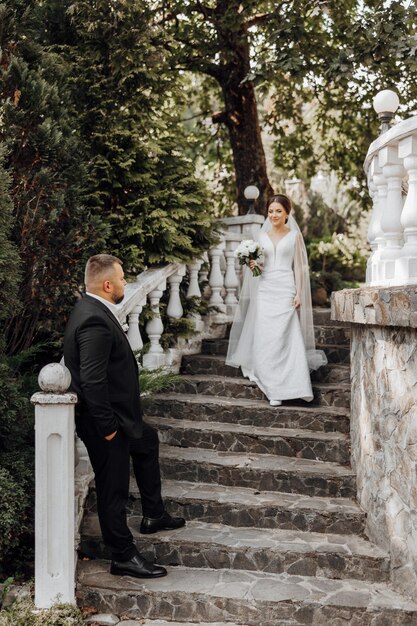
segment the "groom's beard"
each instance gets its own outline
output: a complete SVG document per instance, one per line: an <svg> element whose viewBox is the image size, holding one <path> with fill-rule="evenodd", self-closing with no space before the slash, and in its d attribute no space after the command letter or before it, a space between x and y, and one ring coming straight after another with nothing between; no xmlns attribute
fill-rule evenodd
<svg viewBox="0 0 417 626"><path fill-rule="evenodd" d="M112 296L112 299L113 303L117 305L121 303L122 302L124 298L124 294L123 294L119 296Z"/></svg>

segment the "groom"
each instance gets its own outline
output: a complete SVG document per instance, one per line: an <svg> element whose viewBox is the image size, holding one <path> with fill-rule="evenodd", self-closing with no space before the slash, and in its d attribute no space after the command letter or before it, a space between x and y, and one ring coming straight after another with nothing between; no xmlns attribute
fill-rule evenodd
<svg viewBox="0 0 417 626"><path fill-rule="evenodd" d="M149 534L164 529L177 529L185 524L184 518L173 518L165 511L162 499L159 460L159 445L157 432L143 421L140 394L137 362L117 317L116 305L123 300L126 283L121 261L112 255L98 254L88 260L85 272L86 295L75 305L66 328L64 343L64 359L72 377L71 388L78 396L75 415L77 433L86 446L95 475L98 514L103 540L112 552L111 573L146 578L166 576L167 570L148 561L137 552L126 519L126 507L129 494L130 456L141 497L143 516L139 532Z"/></svg>

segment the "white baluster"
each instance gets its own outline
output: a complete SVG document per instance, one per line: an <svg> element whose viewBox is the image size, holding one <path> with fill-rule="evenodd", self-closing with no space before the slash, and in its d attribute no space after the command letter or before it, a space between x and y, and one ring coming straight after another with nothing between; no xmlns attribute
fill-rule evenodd
<svg viewBox="0 0 417 626"><path fill-rule="evenodd" d="M220 258L220 268L222 275L223 285L220 294L222 299L225 301L226 293L225 282L225 278L227 267L225 255L225 248L226 244L224 243L223 253Z"/></svg>
<svg viewBox="0 0 417 626"><path fill-rule="evenodd" d="M221 294L223 287L223 276L220 265L223 254L224 246L224 242L222 242L210 249L209 254L211 262L211 269L209 277L209 283L211 290L211 296L209 301L210 305L215 306L222 312L225 312L225 306Z"/></svg>
<svg viewBox="0 0 417 626"><path fill-rule="evenodd" d="M183 308L181 302L180 296L179 289L180 284L184 276L186 271L186 267L182 265L177 272L168 278L168 282L170 286L170 296L168 305L167 310L167 315L171 318L176 319L180 319L183 315Z"/></svg>
<svg viewBox="0 0 417 626"><path fill-rule="evenodd" d="M209 260L208 253L204 252L202 256L203 264L199 274L199 281L203 286L202 297L207 300L210 298L211 292L210 287L208 283L209 271Z"/></svg>
<svg viewBox="0 0 417 626"><path fill-rule="evenodd" d="M408 191L401 216L401 223L404 229L404 246L401 252L401 258L397 260L398 278L401 284L417 284L417 135L412 135L399 142L399 156L403 161L405 169L408 174Z"/></svg>
<svg viewBox="0 0 417 626"><path fill-rule="evenodd" d="M75 515L74 498L74 406L77 401L77 395L67 392L71 379L68 369L61 364L55 363L44 367L39 374L39 385L43 391L34 394L31 399L35 407L35 475L36 479L35 530L35 605L39 608L49 608L59 598L60 602L75 604L75 538L74 519Z"/></svg>
<svg viewBox="0 0 417 626"><path fill-rule="evenodd" d="M199 272L203 264L203 259L197 259L192 264L188 265L189 277L189 285L186 296L187 298L196 297L201 297L201 292L199 284L198 275L199 277Z"/></svg>
<svg viewBox="0 0 417 626"><path fill-rule="evenodd" d="M401 222L401 216L403 205L401 193L401 188L402 178L404 174L404 168L401 161L398 156L398 146L389 146L381 149L379 153L379 164L387 181L387 193L386 204L382 213L381 222L381 226L384 234L385 246L381 253L382 279L382 284L396 284L395 271L396 259L400 257L403 240L403 230Z"/></svg>
<svg viewBox="0 0 417 626"><path fill-rule="evenodd" d="M225 303L227 307L227 312L230 316L234 314L238 301L236 295L239 284L239 280L236 271L236 260L234 254L236 248L241 239L240 235L234 235L231 233L226 236L226 248L225 252L226 264L226 271L224 281L226 292Z"/></svg>
<svg viewBox="0 0 417 626"><path fill-rule="evenodd" d="M201 292L198 279L199 272L203 262L202 258L198 260L194 261L194 263L188 266L189 274L189 285L186 296L188 298L201 298ZM204 325L202 321L200 313L196 312L189 314L188 318L192 321L195 332L202 332Z"/></svg>
<svg viewBox="0 0 417 626"><path fill-rule="evenodd" d="M144 306L145 302L142 302L134 307L128 316L128 330L127 335L132 351L136 352L141 350L143 346L143 341L140 333L139 320L140 315Z"/></svg>
<svg viewBox="0 0 417 626"><path fill-rule="evenodd" d="M163 281L158 288L152 291L149 295L150 304L153 315L152 319L146 324L146 331L150 341L150 347L149 352L144 355L143 360L143 366L147 369L153 369L165 365L166 359L163 349L160 343L160 339L164 329L160 314L159 305L163 292L166 288L166 281Z"/></svg>
<svg viewBox="0 0 417 626"><path fill-rule="evenodd" d="M376 196L373 198L374 204L372 219L372 226L375 250L372 255L371 268L371 277L370 284L374 285L378 285L382 279L381 266L381 252L385 246L385 238L381 223L383 211L386 205L387 187L387 181L384 176L382 170L379 166L378 157L374 157L370 167L370 175L372 178L372 184L376 189Z"/></svg>
<svg viewBox="0 0 417 626"><path fill-rule="evenodd" d="M371 249L371 253L367 261L366 276L366 283L369 285L372 281L372 263L374 254L377 248L377 245L375 240L376 236L376 230L375 225L376 219L377 205L377 201L378 195L376 186L373 181L370 171L369 170L368 181L368 188L371 199L372 199L373 207L371 218L368 227L367 236Z"/></svg>

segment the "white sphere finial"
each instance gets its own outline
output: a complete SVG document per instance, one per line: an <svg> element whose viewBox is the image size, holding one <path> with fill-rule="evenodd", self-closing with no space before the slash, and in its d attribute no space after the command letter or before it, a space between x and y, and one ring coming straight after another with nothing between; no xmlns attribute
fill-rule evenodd
<svg viewBox="0 0 417 626"><path fill-rule="evenodd" d="M373 99L373 107L377 114L389 113L393 114L397 111L399 104L399 98L396 92L387 89L379 92L376 95Z"/></svg>
<svg viewBox="0 0 417 626"><path fill-rule="evenodd" d="M64 394L68 389L71 382L71 376L69 370L63 365L59 363L52 363L43 367L38 376L38 383L42 391L49 393Z"/></svg>
<svg viewBox="0 0 417 626"><path fill-rule="evenodd" d="M247 200L252 200L254 201L259 197L260 193L259 189L254 185L248 185L244 190L244 195Z"/></svg>

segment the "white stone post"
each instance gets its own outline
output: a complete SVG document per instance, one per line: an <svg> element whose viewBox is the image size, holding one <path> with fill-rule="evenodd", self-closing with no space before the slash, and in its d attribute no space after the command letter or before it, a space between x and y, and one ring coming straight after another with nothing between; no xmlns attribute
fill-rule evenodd
<svg viewBox="0 0 417 626"><path fill-rule="evenodd" d="M209 253L211 264L211 269L209 277L209 283L211 290L211 296L209 302L211 306L216 306L223 314L226 310L221 294L223 287L223 275L221 271L221 259L223 256L224 246L224 242L222 241L214 247L210 249Z"/></svg>
<svg viewBox="0 0 417 626"><path fill-rule="evenodd" d="M403 240L403 228L401 222L401 216L403 205L401 191L402 178L404 174L404 168L401 161L398 156L398 146L389 146L381 149L379 153L379 164L387 181L387 193L386 204L382 213L381 222L381 226L384 234L385 246L381 253L382 284L395 284L395 273L396 259L400 257Z"/></svg>
<svg viewBox="0 0 417 626"><path fill-rule="evenodd" d="M141 314L145 302L142 302L134 307L128 316L128 329L127 336L131 347L133 352L136 352L141 350L143 346L143 341L140 333L139 322L140 312Z"/></svg>
<svg viewBox="0 0 417 626"><path fill-rule="evenodd" d="M149 294L149 298L153 315L152 319L146 324L146 331L150 341L150 348L148 353L143 356L143 366L147 369L154 369L165 365L166 359L162 346L160 344L160 339L163 332L163 325L160 314L159 305L162 295L166 288L166 281L164 280L158 287Z"/></svg>
<svg viewBox="0 0 417 626"><path fill-rule="evenodd" d="M397 267L396 276L400 284L413 284L417 283L417 134L405 138L399 142L399 157L403 160L404 166L408 174L408 191L401 216L401 223L404 229L404 246L401 252L401 256L397 261Z"/></svg>
<svg viewBox="0 0 417 626"><path fill-rule="evenodd" d="M56 601L75 604L74 485L74 405L77 401L77 396L73 393L66 393L71 381L70 373L66 367L57 363L46 365L41 371L38 380L42 391L34 394L31 399L35 407L35 476L36 480L35 493L35 605L39 608L50 608Z"/></svg>
<svg viewBox="0 0 417 626"><path fill-rule="evenodd" d="M168 282L170 286L170 295L168 304L167 309L167 314L170 318L175 319L181 319L183 315L183 308L181 302L180 296L179 289L180 284L184 276L187 268L183 265L181 265L177 272L168 278Z"/></svg>
<svg viewBox="0 0 417 626"><path fill-rule="evenodd" d="M237 293L239 285L239 280L236 271L236 260L234 254L237 246L241 240L241 236L235 233L228 233L226 236L226 247L225 251L226 265L226 271L224 281L226 292L225 302L226 306L226 311L228 315L233 315L236 309L238 301L237 298Z"/></svg>

